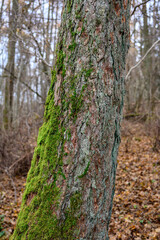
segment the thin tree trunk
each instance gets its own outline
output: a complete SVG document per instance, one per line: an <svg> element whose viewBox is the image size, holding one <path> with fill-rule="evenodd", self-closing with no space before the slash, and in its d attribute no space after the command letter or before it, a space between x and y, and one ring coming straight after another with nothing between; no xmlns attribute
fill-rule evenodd
<svg viewBox="0 0 160 240"><path fill-rule="evenodd" d="M9 87L8 82L6 76L5 78L5 87L4 92L5 90L4 97L4 101L3 116L3 125L5 129L7 129L9 124L9 115L8 117L9 113L9 104L8 100L9 94Z"/></svg>
<svg viewBox="0 0 160 240"><path fill-rule="evenodd" d="M49 37L50 47L52 50L51 46L53 46L53 51L51 51L53 54L54 50L54 45L52 45L53 43L53 32L54 28L53 30L54 22L56 20L53 20L54 16L54 11L55 9L54 4L54 0L52 1L51 12L51 18L52 20L50 26L50 36ZM53 59L52 63L53 63L54 59ZM55 58L55 56L53 57Z"/></svg>
<svg viewBox="0 0 160 240"><path fill-rule="evenodd" d="M9 18L9 35L8 54L8 62L6 67L8 76L6 79L6 84L5 90L6 88L5 95L5 101L4 118L4 124L5 128L7 128L11 126L13 118L13 92L15 73L14 74L15 62L15 55L16 37L17 22L18 14L18 0L13 0L12 3L12 9L11 14Z"/></svg>
<svg viewBox="0 0 160 240"><path fill-rule="evenodd" d="M54 39L54 52L56 55L56 48L57 38L58 24L58 17L59 5L58 0L56 0L56 13L55 24ZM55 62L55 58L53 62L54 64Z"/></svg>
<svg viewBox="0 0 160 240"><path fill-rule="evenodd" d="M4 0L2 0L0 12L0 29L1 31L2 24L2 20L3 10L4 4Z"/></svg>
<svg viewBox="0 0 160 240"><path fill-rule="evenodd" d="M15 110L15 119L18 119L16 120L17 124L17 127L19 127L19 121L20 111L19 113L20 107L20 91L21 87L20 84L21 86L20 82L22 75L23 67L24 63L23 60L23 56L21 53L20 61L20 65L18 74L17 78L16 89L16 102L15 107L16 105Z"/></svg>
<svg viewBox="0 0 160 240"><path fill-rule="evenodd" d="M129 46L129 1L87 0L65 0L63 15L58 42L56 64L52 74L52 81L46 103L46 108L44 116L44 123L39 132L37 149L36 147L31 168L28 175L26 187L23 197L21 209L15 231L11 239L27 239L60 240L71 239L104 240L108 239L108 228L111 215L113 199L115 187L116 161L120 139L120 123L122 116L124 85L124 74L126 54Z"/></svg>
<svg viewBox="0 0 160 240"><path fill-rule="evenodd" d="M146 4L144 4L142 9L143 15L143 28L142 32L143 40L143 56L146 53L150 46L149 36L148 21L148 17L147 13L148 13ZM149 106L149 110L148 114L150 115L150 94L151 84L150 79L151 63L151 59L148 55L147 58L144 59L143 68L143 72L145 79L145 84L147 95L147 105ZM142 1L145 2L145 0Z"/></svg>
<svg viewBox="0 0 160 240"><path fill-rule="evenodd" d="M152 67L151 76L150 78L151 84L150 95L151 93L150 100L150 112L152 118L154 111L154 109L156 104L155 103L154 94L157 88L156 81L157 76L156 67L156 62L155 51L153 51L152 54L151 63L152 61ZM156 1L154 0L153 9L153 27L152 34L153 32L152 39L152 45L154 41L155 43L157 39L156 36L156 23L157 25L156 16Z"/></svg>

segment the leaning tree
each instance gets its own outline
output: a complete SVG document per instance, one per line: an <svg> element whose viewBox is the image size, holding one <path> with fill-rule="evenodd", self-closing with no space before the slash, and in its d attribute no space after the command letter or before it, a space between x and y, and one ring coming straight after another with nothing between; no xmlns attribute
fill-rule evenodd
<svg viewBox="0 0 160 240"><path fill-rule="evenodd" d="M87 240L108 240L108 228L112 209L112 205L115 187L116 161L120 139L120 124L122 116L124 89L124 75L126 55L129 47L129 13L130 5L129 0L65 0L56 54L56 62L52 72L52 81L46 102L43 125L40 129L37 143L28 177L16 228L11 239L49 240L53 239L58 240L72 239Z"/></svg>

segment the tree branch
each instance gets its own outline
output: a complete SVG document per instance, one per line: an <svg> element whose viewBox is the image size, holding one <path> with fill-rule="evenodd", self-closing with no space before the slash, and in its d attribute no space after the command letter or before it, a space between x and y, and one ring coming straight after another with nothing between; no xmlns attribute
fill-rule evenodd
<svg viewBox="0 0 160 240"><path fill-rule="evenodd" d="M154 43L148 50L143 57L139 60L137 64L131 67L127 74L125 79L127 80L128 76L130 75L131 71L141 64L141 63L149 53L155 46L157 44L160 42L160 39L155 42Z"/></svg>
<svg viewBox="0 0 160 240"><path fill-rule="evenodd" d="M43 57L43 54L41 53L41 49L38 42L29 28L26 29L29 30L35 43L36 43L38 52L40 54L36 57L40 57L38 58L46 65L50 68L52 68L52 64L51 66ZM24 42L22 38L19 34L16 33L16 36L23 42ZM35 56L35 53L29 50L28 52L32 55Z"/></svg>
<svg viewBox="0 0 160 240"><path fill-rule="evenodd" d="M37 46L38 50L40 56L39 57L42 61L42 62L48 66L48 67L52 68L52 66L48 63L47 62L43 57L43 56L40 45L39 44L39 43L35 37L32 31L30 31L32 30L28 28L28 29L30 32L33 39Z"/></svg>
<svg viewBox="0 0 160 240"><path fill-rule="evenodd" d="M20 79L20 83L21 83L27 87L28 89L34 93L43 100L44 100L42 96L36 91L32 89L29 85L21 80Z"/></svg>
<svg viewBox="0 0 160 240"><path fill-rule="evenodd" d="M140 6L145 4L151 0L146 0L146 1L139 4L135 6L130 16L131 16L135 13L136 9L140 7Z"/></svg>
<svg viewBox="0 0 160 240"><path fill-rule="evenodd" d="M27 87L28 89L34 93L43 100L45 99L38 93L38 92L33 89L26 83L21 80L20 79L20 83L21 83ZM14 75L5 67L6 68L2 68L3 70L9 73L11 73L12 76L16 79L18 78ZM4 75L3 75L3 77L9 77Z"/></svg>

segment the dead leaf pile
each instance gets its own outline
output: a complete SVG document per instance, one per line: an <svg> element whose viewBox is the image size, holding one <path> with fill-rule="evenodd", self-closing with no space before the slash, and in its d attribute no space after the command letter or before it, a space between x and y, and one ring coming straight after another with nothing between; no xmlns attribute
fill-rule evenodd
<svg viewBox="0 0 160 240"><path fill-rule="evenodd" d="M122 137L122 141L120 146L118 160L118 164L116 180L116 189L111 220L110 227L109 235L111 240L132 240L143 240L149 239L153 240L160 239L160 154L153 152L153 145L154 139L150 137L143 135L139 134L139 132L133 131L135 135L131 135L126 137Z"/></svg>
<svg viewBox="0 0 160 240"><path fill-rule="evenodd" d="M20 210L21 201L22 197L22 194L24 190L26 178L24 177L14 177L14 185L15 183L17 198L16 196L17 201L15 204L15 192L12 185L10 180L8 176L4 174L3 174L0 179L0 215L4 215L4 219L1 224L2 225L2 229L1 234L2 232L2 237L0 237L0 239L4 239L9 240L9 237L12 233L16 224L17 217ZM6 233L4 234L3 235L3 230Z"/></svg>

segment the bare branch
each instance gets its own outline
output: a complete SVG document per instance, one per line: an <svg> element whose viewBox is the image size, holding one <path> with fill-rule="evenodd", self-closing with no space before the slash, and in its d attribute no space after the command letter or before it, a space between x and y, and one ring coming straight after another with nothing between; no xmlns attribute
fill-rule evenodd
<svg viewBox="0 0 160 240"><path fill-rule="evenodd" d="M36 44L38 49L39 57L42 61L42 62L48 66L48 67L52 68L52 66L48 63L47 62L43 57L43 56L40 45L39 44L39 43L35 37L32 31L30 31L32 30L28 28L28 29L30 32L33 39Z"/></svg>
<svg viewBox="0 0 160 240"><path fill-rule="evenodd" d="M141 63L149 53L155 46L157 44L160 42L160 39L155 42L154 43L148 50L143 57L139 60L137 64L131 67L127 74L125 78L127 81L128 76L130 75L131 71L140 65Z"/></svg>
<svg viewBox="0 0 160 240"><path fill-rule="evenodd" d="M131 16L135 13L136 9L140 7L140 6L145 4L151 0L146 0L146 1L139 4L135 6L130 16Z"/></svg>
<svg viewBox="0 0 160 240"><path fill-rule="evenodd" d="M36 91L33 89L26 83L21 80L20 79L20 83L21 83L27 87L28 89L34 93L43 100L44 100L42 96ZM7 68L3 68L3 70L10 73L10 72ZM12 76L16 79L17 79L17 77L11 73ZM9 77L4 75L3 75L3 77Z"/></svg>
<svg viewBox="0 0 160 240"><path fill-rule="evenodd" d="M39 57L43 62L44 63L49 67L52 68L52 67L53 66L48 63L47 62L41 55Z"/></svg>
<svg viewBox="0 0 160 240"><path fill-rule="evenodd" d="M35 43L36 43L38 52L40 54L38 56L41 61L46 65L51 68L52 68L52 64L51 66L43 57L43 54L42 54L40 46L38 42L34 36L30 29L28 29L30 32ZM16 32L16 36L23 42L24 42L22 37L18 34ZM30 51L26 52L32 55L35 56L35 53L29 50Z"/></svg>
<svg viewBox="0 0 160 240"><path fill-rule="evenodd" d="M21 80L20 79L20 83L21 83L27 87L28 89L34 93L43 100L44 100L42 96L36 91L33 89L26 83Z"/></svg>

